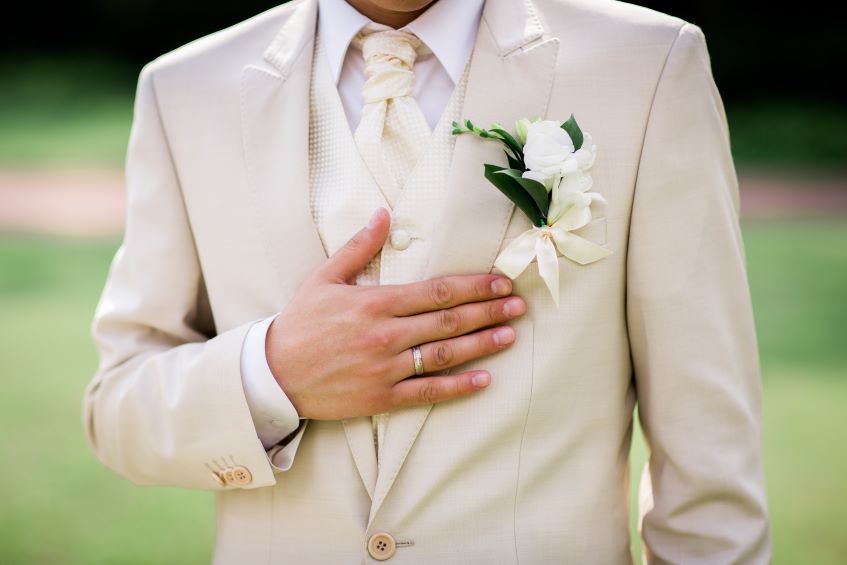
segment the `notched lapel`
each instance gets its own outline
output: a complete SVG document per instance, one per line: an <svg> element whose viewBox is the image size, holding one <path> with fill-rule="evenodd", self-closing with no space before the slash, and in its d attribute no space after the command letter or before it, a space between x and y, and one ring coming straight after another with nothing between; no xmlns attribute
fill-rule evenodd
<svg viewBox="0 0 847 565"><path fill-rule="evenodd" d="M553 82L559 45L558 38L542 38L543 30L530 3L511 0L487 0L471 60L462 113L462 117L484 126L496 121L510 128L521 117L543 117L546 111ZM456 139L448 180L445 204L436 223L430 257L424 278L458 274L489 273L515 206L483 177L483 163L506 163L501 145L463 134ZM388 422L371 511L369 527L393 484L433 405L424 404L392 412Z"/></svg>
<svg viewBox="0 0 847 565"><path fill-rule="evenodd" d="M243 67L240 88L240 108L243 146L250 196L255 213L259 239L267 249L268 259L277 272L276 289L280 297L279 305L286 304L305 276L326 258L309 206L309 172L308 149L309 121L309 92L316 8L314 0L306 0L297 5L264 55L264 60Z"/></svg>

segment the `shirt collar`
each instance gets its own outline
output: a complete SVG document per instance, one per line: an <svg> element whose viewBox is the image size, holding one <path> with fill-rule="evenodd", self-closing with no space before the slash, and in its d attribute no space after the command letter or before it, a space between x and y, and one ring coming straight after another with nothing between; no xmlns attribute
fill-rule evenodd
<svg viewBox="0 0 847 565"><path fill-rule="evenodd" d="M417 18L401 29L415 34L435 55L455 84L459 81L474 44L482 10L485 0L438 0ZM356 10L344 0L318 0L318 25L322 43L328 57L334 80L337 84L348 48L357 32L372 21Z"/></svg>

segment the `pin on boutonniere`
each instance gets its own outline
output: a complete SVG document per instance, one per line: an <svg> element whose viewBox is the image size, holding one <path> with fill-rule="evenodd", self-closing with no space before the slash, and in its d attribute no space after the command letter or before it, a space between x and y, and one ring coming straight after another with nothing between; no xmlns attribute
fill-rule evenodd
<svg viewBox="0 0 847 565"><path fill-rule="evenodd" d="M584 226L592 220L591 203L605 200L599 193L590 191L593 181L589 172L596 158L596 148L590 135L582 131L572 114L566 122L521 119L516 122L514 136L496 122L487 129L480 128L467 119L463 124L453 122L453 135L472 133L484 139L502 142L509 167L484 163L484 177L520 208L533 223L533 227L515 238L497 257L494 264L511 279L516 279L536 257L539 271L558 308L559 303L557 251L569 259L581 264L591 263L609 255L612 251L570 232Z"/></svg>

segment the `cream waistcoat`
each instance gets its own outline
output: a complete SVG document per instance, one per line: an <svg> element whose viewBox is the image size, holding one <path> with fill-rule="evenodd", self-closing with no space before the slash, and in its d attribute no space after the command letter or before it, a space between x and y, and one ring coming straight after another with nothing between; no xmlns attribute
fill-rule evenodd
<svg viewBox="0 0 847 565"><path fill-rule="evenodd" d="M379 185L369 171L358 150L348 123L319 38L316 34L310 93L309 162L311 212L327 255L331 255L367 223L374 210L381 206L391 210L392 222L390 241L357 278L359 285L398 284L421 280L429 257L432 230L440 208L446 201L445 188L455 140L451 132L453 120L459 120L464 94L467 72L463 73L430 137L426 147L408 178L392 209L385 195L387 189ZM385 435L388 413L373 416L374 441L378 453ZM410 374L413 369L410 356Z"/></svg>

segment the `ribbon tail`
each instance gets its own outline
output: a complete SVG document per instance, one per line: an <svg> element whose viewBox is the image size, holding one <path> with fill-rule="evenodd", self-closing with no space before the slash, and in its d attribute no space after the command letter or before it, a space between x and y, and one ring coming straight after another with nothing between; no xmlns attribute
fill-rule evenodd
<svg viewBox="0 0 847 565"><path fill-rule="evenodd" d="M493 264L511 279L517 278L525 269L536 255L536 241L539 237L539 229L534 227L524 232L518 236L505 248L500 253Z"/></svg>
<svg viewBox="0 0 847 565"><path fill-rule="evenodd" d="M609 255L613 252L606 248L574 234L563 230L553 228L552 231L556 246L561 253L566 257L582 265L596 261Z"/></svg>
<svg viewBox="0 0 847 565"><path fill-rule="evenodd" d="M595 192L586 192L585 195L586 196L590 198L592 203L595 202L600 202L606 204L607 202L606 198L599 193Z"/></svg>
<svg viewBox="0 0 847 565"><path fill-rule="evenodd" d="M544 281L551 294L558 310L559 306L559 272L557 254L553 243L549 238L543 237L539 237L536 246L536 254L538 258L538 270L539 274Z"/></svg>

